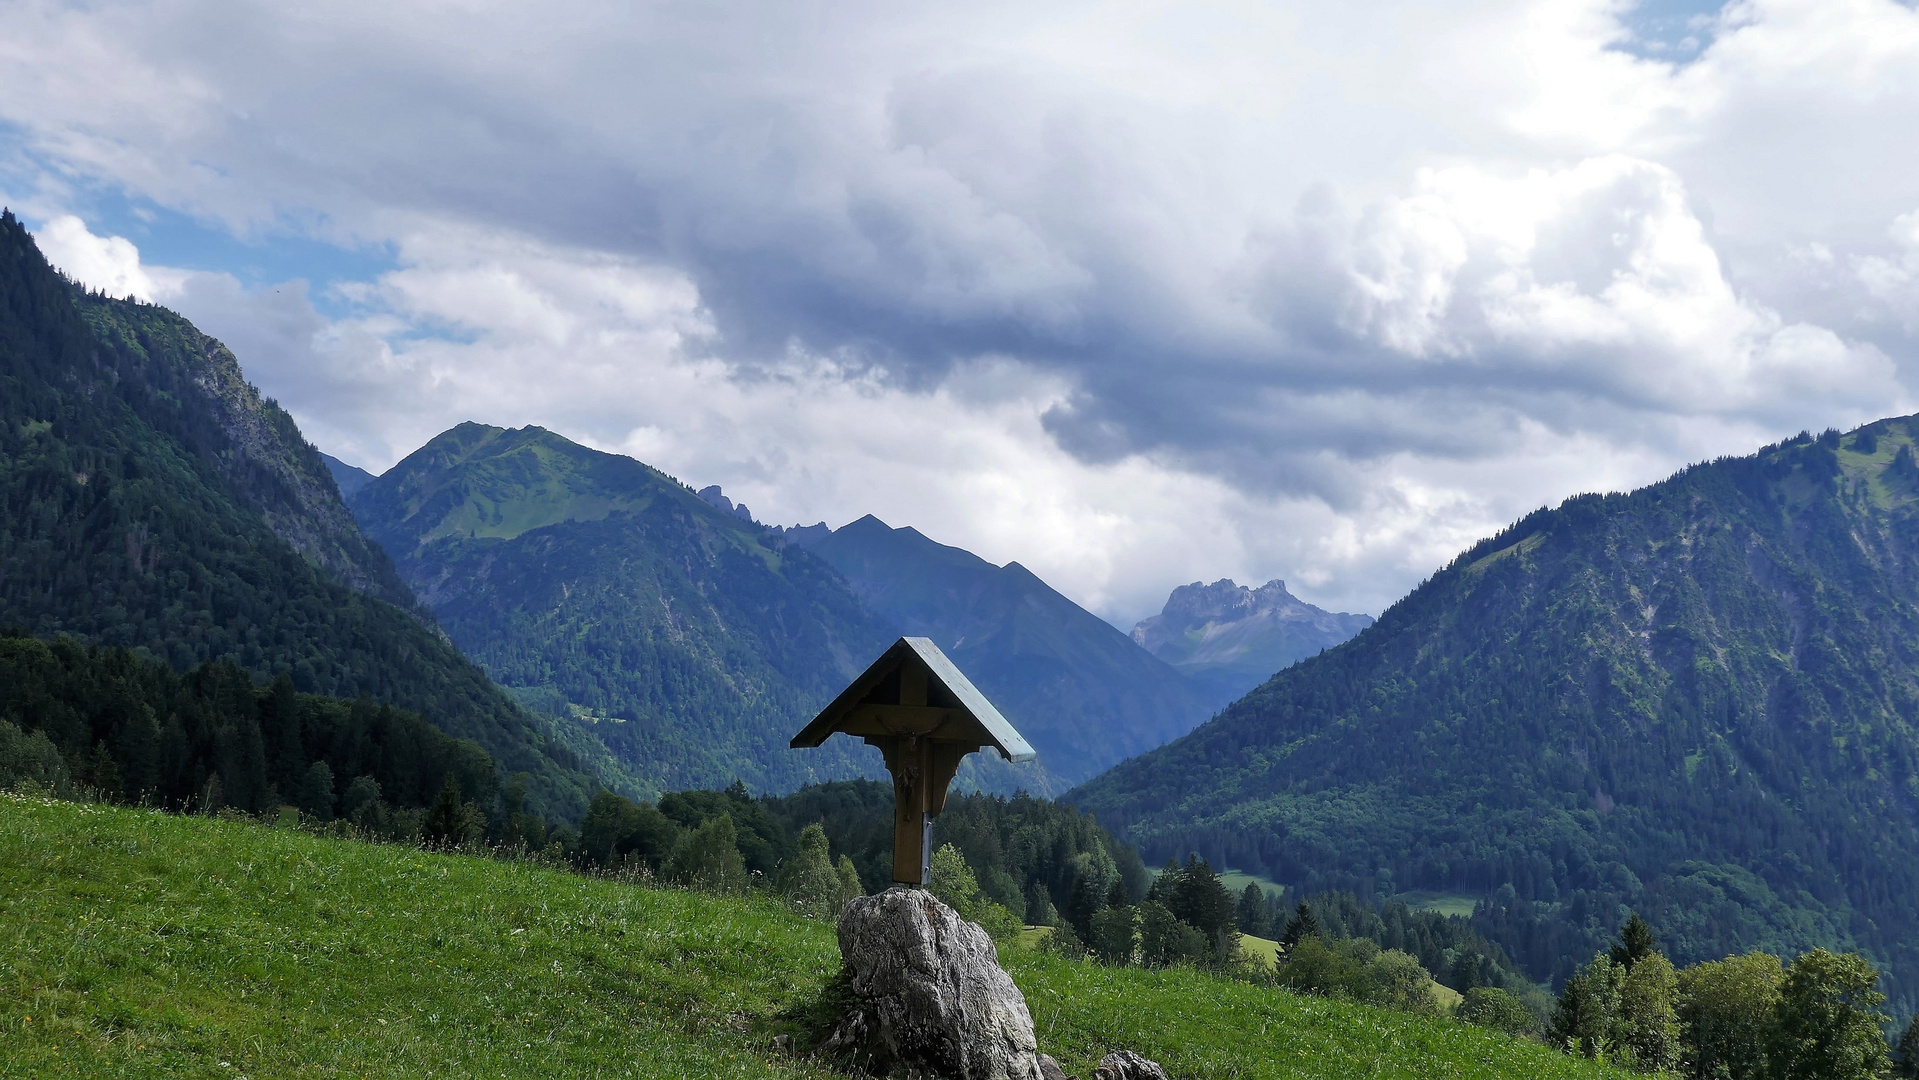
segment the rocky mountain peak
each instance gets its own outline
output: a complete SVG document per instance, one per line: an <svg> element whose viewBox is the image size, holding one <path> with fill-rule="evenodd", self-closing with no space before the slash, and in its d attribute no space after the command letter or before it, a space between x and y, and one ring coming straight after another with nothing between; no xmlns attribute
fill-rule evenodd
<svg viewBox="0 0 1919 1080"><path fill-rule="evenodd" d="M1343 641L1371 623L1369 616L1329 612L1294 597L1280 578L1256 588L1240 585L1228 577L1209 584L1194 582L1174 589L1160 614L1137 623L1131 635L1139 645L1208 688L1220 703L1234 699L1286 665Z"/></svg>

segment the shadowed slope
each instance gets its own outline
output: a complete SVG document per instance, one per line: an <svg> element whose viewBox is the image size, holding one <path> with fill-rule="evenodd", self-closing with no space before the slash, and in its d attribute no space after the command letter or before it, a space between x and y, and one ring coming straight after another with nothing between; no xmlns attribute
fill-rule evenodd
<svg viewBox="0 0 1919 1080"><path fill-rule="evenodd" d="M246 384L231 353L165 308L87 295L53 271L17 219L0 214L0 625L42 635L72 633L97 643L140 649L181 671L211 659L227 659L263 677L286 671L301 691L352 698L362 694L422 713L449 734L479 742L507 773L529 771L534 809L563 818L582 811L590 782L527 716L431 629L403 610L413 599L385 556L361 535L318 456L285 413Z"/></svg>
<svg viewBox="0 0 1919 1080"><path fill-rule="evenodd" d="M1912 451L1919 420L1884 420L1848 435L1803 436L1744 458L1715 460L1633 493L1581 496L1533 515L1463 554L1350 642L1287 669L1190 735L1088 783L1070 797L1156 857L1196 848L1221 863L1314 889L1429 890L1481 898L1477 924L1538 976L1562 975L1591 955L1629 905L1648 916L1678 963L1759 947L1788 954L1813 945L1862 946L1890 964L1895 996L1910 1004L1919 976L1919 475Z"/></svg>

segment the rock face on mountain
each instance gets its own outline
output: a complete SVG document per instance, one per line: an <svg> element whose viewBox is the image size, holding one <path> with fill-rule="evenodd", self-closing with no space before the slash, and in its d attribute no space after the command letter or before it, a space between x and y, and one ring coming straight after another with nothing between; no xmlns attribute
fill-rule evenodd
<svg viewBox="0 0 1919 1080"><path fill-rule="evenodd" d="M529 772L531 807L558 816L582 810L590 780L571 768L571 754L554 755L538 725L408 609L415 601L386 556L359 531L321 460L289 416L247 384L232 353L170 310L86 293L53 271L17 219L0 213L0 475L0 624L43 636L67 632L97 643L140 648L178 670L221 658L266 677L285 671L302 691L349 697L363 694L422 713L450 734L480 742L506 773Z"/></svg>
<svg viewBox="0 0 1919 1080"><path fill-rule="evenodd" d="M1347 640L1374 622L1370 615L1329 612L1295 598L1279 579L1253 590L1225 578L1208 585L1197 582L1174 589L1161 613L1136 624L1131 636L1142 647L1209 690L1221 706L1240 697L1284 667Z"/></svg>
<svg viewBox="0 0 1919 1080"><path fill-rule="evenodd" d="M1074 604L1016 562L998 567L965 550L940 544L911 528L894 529L870 515L834 531L796 530L789 532L842 574L862 600L900 633L931 637L1040 752L1039 763L1051 779L1070 784L1184 733L1211 714L1206 694L1109 624ZM1037 780L1028 787L1050 794Z"/></svg>
<svg viewBox="0 0 1919 1080"><path fill-rule="evenodd" d="M842 737L815 751L792 752L786 740L898 635L866 610L830 566L740 513L713 488L704 496L632 458L594 451L536 426L512 431L468 422L444 433L356 492L350 505L455 641L525 702L567 725L572 745L637 796L690 787L724 787L739 778L756 790L789 790L811 780L879 774L878 752Z"/></svg>

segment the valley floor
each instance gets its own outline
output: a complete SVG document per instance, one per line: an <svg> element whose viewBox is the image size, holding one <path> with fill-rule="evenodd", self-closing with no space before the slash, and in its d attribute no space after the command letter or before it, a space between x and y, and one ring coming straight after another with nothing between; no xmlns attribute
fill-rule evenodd
<svg viewBox="0 0 1919 1080"><path fill-rule="evenodd" d="M527 864L332 839L253 824L0 794L0 1075L11 1077L810 1077L830 1075L773 1048L779 1013L819 988L838 965L831 926L797 917L767 898L726 899L654 889ZM1174 1077L1578 1078L1619 1075L1535 1045L1459 1024L1290 994L1182 969L1154 972L1068 962L1013 948L1004 959L1032 1007L1041 1045L1082 1077L1107 1049L1129 1047L1161 1061Z"/></svg>

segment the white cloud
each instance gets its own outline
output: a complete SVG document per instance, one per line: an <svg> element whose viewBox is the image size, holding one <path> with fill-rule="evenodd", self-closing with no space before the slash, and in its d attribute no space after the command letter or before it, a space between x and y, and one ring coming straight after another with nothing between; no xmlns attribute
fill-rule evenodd
<svg viewBox="0 0 1919 1080"><path fill-rule="evenodd" d="M0 118L15 127L50 252L83 281L171 302L233 344L251 374L328 450L377 468L457 420L542 424L727 490L769 521L844 520L869 511L1034 571L1122 622L1192 578L1281 576L1328 604L1376 611L1476 536L1569 493L1645 483L1690 460L1912 407L1919 270L1909 178L1917 173L1919 16L1891 0L1754 0L1727 7L1686 64L1632 57L1612 0L1510 0L1462 5L759 5L422 8L357 2L291 12L235 0L135 0L84 7L27 0L0 45ZM392 245L395 267L366 280L244 289L232 274L164 270L71 217L90 185L108 185L266 244L287 231Z"/></svg>
<svg viewBox="0 0 1919 1080"><path fill-rule="evenodd" d="M63 213L47 221L35 238L49 262L70 278L92 289L117 297L134 297L149 302L162 302L173 297L178 290L182 274L142 266L136 246L124 237L95 235L78 216Z"/></svg>

